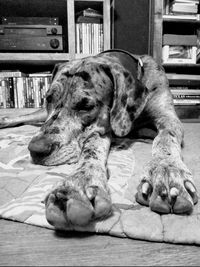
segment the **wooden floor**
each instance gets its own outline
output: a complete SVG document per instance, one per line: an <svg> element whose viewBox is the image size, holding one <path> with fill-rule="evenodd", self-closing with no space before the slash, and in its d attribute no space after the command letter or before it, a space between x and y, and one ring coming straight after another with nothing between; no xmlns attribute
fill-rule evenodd
<svg viewBox="0 0 200 267"><path fill-rule="evenodd" d="M57 233L52 230L15 222L4 220L0 220L0 266L59 266L142 266L146 265L155 266L200 266L200 247L195 246L177 245L162 243L157 243L135 240L127 238L119 238L106 235L99 235L83 233L67 233L61 232Z"/></svg>

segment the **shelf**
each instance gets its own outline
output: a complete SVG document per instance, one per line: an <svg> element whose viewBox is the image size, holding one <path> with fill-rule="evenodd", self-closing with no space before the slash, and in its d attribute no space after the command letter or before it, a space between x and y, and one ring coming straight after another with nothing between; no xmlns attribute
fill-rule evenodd
<svg viewBox="0 0 200 267"><path fill-rule="evenodd" d="M180 68L184 69L182 68L186 69L184 68L195 69L200 69L200 63L196 64L186 64L188 63L184 64L174 63L173 64L169 63L164 63L161 65L165 68Z"/></svg>
<svg viewBox="0 0 200 267"><path fill-rule="evenodd" d="M21 63L31 65L40 64L45 65L54 64L57 62L67 61L73 58L71 57L69 53L24 53L18 52L20 53L0 53L0 64L6 63L7 64L14 64ZM87 54L76 54L75 57L75 59L83 58L89 56L91 56Z"/></svg>
<svg viewBox="0 0 200 267"><path fill-rule="evenodd" d="M190 18L185 15L179 16L180 17L173 15L163 15L163 22L172 22L183 23L181 22L185 23L200 24L200 20L196 19L198 18L194 16L193 19L191 15L191 18Z"/></svg>

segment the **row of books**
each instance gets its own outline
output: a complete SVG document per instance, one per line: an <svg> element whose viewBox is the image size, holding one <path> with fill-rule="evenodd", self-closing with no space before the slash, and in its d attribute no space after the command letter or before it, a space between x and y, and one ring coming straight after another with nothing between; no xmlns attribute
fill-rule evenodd
<svg viewBox="0 0 200 267"><path fill-rule="evenodd" d="M50 84L51 80L51 74L44 73L24 75L24 74L18 71L14 72L10 71L8 72L0 72L0 108L38 108L43 106L45 100L45 96Z"/></svg>
<svg viewBox="0 0 200 267"><path fill-rule="evenodd" d="M173 101L175 105L199 105L200 103L200 89L194 89L187 87L170 87L173 97Z"/></svg>
<svg viewBox="0 0 200 267"><path fill-rule="evenodd" d="M169 80L170 87L171 93L172 91L173 100L175 105L199 105L200 103L200 75L190 74L185 74L167 73L167 76Z"/></svg>
<svg viewBox="0 0 200 267"><path fill-rule="evenodd" d="M102 51L103 51L103 24L89 23L77 23L76 26L76 53L92 54L96 54Z"/></svg>
<svg viewBox="0 0 200 267"><path fill-rule="evenodd" d="M103 16L99 11L89 8L86 9L77 13L76 14L76 27L75 31L76 35L76 53L92 54L96 54L102 51L103 51L103 41L104 37L103 30Z"/></svg>

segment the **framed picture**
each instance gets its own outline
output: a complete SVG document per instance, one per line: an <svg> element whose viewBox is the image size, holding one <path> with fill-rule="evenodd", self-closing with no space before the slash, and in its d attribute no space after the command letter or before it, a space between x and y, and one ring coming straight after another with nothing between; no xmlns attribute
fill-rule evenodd
<svg viewBox="0 0 200 267"><path fill-rule="evenodd" d="M180 45L164 45L162 49L162 57L163 63L178 64L176 63L189 64L195 64L196 62L197 47L196 46Z"/></svg>

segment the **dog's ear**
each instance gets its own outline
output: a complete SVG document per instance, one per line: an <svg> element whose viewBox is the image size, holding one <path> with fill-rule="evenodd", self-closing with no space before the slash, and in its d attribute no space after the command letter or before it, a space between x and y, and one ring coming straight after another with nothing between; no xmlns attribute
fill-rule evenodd
<svg viewBox="0 0 200 267"><path fill-rule="evenodd" d="M114 89L114 97L110 115L110 119L111 127L114 132L117 136L123 136L127 135L130 131L132 127L133 122L139 115L142 111L145 105L147 97L148 90L138 79L134 78L132 74L121 66L117 65L111 67L111 72L113 77Z"/></svg>
<svg viewBox="0 0 200 267"><path fill-rule="evenodd" d="M52 82L56 74L60 68L63 64L64 63L59 63L55 64L55 65L52 71L51 81L52 79Z"/></svg>

